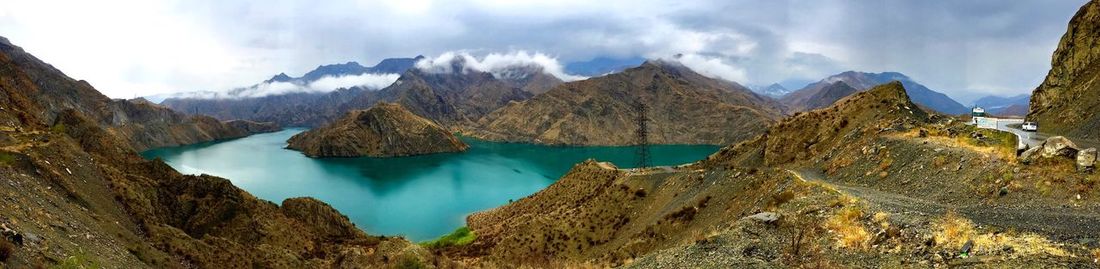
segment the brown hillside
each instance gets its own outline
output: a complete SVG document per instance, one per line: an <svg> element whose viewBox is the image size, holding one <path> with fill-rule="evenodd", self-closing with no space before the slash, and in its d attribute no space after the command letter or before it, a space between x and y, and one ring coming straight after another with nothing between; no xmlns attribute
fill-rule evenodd
<svg viewBox="0 0 1100 269"><path fill-rule="evenodd" d="M472 133L477 136L493 140L529 142L558 145L629 145L635 143L636 104L644 103L648 108L650 142L658 144L726 144L751 137L759 133L779 117L778 105L734 84L705 77L677 64L657 61L649 61L638 67L610 75L563 84L528 101L513 103L488 115L479 122L480 128Z"/></svg>
<svg viewBox="0 0 1100 269"><path fill-rule="evenodd" d="M406 156L448 152L458 152L466 150L468 146L448 131L438 126L430 120L415 115L398 104L379 103L369 109L349 112L345 117L331 124L295 135L288 140L288 148L298 150L311 157L356 157L360 156L381 157Z"/></svg>

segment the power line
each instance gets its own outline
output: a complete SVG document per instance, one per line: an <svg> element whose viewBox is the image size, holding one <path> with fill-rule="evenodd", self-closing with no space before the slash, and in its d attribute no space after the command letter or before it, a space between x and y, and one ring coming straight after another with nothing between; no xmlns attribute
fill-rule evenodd
<svg viewBox="0 0 1100 269"><path fill-rule="evenodd" d="M648 109L646 105L640 102L635 105L635 111L637 115L636 122L638 128L636 131L637 164L636 165L637 168L646 168L650 167L650 147L648 139L648 119L647 115Z"/></svg>

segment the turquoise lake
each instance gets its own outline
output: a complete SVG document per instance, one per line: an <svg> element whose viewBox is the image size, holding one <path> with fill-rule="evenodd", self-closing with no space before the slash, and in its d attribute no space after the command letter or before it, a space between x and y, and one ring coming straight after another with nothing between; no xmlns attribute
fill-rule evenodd
<svg viewBox="0 0 1100 269"><path fill-rule="evenodd" d="M227 178L234 184L260 198L278 203L287 198L309 196L322 200L347 215L360 228L374 235L403 235L413 241L432 240L465 225L465 217L470 213L495 207L534 193L551 184L577 163L589 158L612 162L623 168L634 166L635 161L635 147L554 147L529 144L499 143L463 138L471 147L467 152L393 158L346 158L312 159L292 150L284 149L288 138L306 129L289 129L279 132L255 135L241 139L151 150L141 153L147 159L160 158L184 174L207 174ZM652 164L657 165L674 165L696 161L716 151L717 146L683 145L651 146Z"/></svg>

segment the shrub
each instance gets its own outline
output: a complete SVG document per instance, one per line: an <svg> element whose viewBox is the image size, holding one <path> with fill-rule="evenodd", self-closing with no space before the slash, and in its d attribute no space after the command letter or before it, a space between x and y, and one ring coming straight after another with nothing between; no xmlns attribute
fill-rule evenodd
<svg viewBox="0 0 1100 269"><path fill-rule="evenodd" d="M863 217L863 213L861 209L855 206L849 206L841 209L832 217L826 221L826 227L835 233L837 240L837 245L843 248L865 249L869 247L871 235L862 225L861 220Z"/></svg>
<svg viewBox="0 0 1100 269"><path fill-rule="evenodd" d="M16 159L14 154L6 152L0 152L0 166L8 166L14 163Z"/></svg>
<svg viewBox="0 0 1100 269"><path fill-rule="evenodd" d="M420 245L429 248L442 248L454 246L462 246L470 244L476 239L476 235L465 226L457 229L450 234L442 236L438 239L431 241L421 242Z"/></svg>
<svg viewBox="0 0 1100 269"><path fill-rule="evenodd" d="M967 241L973 239L976 233L973 224L968 220L960 216L956 213L952 211L947 213L945 217L936 224L936 229L934 235L934 240L937 246L944 246L953 249L960 248Z"/></svg>
<svg viewBox="0 0 1100 269"><path fill-rule="evenodd" d="M56 133L65 133L66 131L66 127L64 124L60 123L58 123L50 128L51 132Z"/></svg>

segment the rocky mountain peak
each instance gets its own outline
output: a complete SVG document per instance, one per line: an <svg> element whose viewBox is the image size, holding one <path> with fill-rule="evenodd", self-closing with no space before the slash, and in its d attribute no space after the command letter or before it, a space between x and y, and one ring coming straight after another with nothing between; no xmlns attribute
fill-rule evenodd
<svg viewBox="0 0 1100 269"><path fill-rule="evenodd" d="M1039 122L1044 131L1061 133L1074 136L1092 138L1100 136L1096 131L1100 128L1100 113L1096 112L1095 107L1100 104L1100 88L1096 87L1093 81L1100 77L1100 13L1100 1L1088 1L1069 22L1067 29L1052 57L1052 66L1043 83L1033 92L1027 119Z"/></svg>
<svg viewBox="0 0 1100 269"><path fill-rule="evenodd" d="M269 79L264 81L264 83L281 82L288 82L294 79L284 73L278 73L280 74L276 75Z"/></svg>

